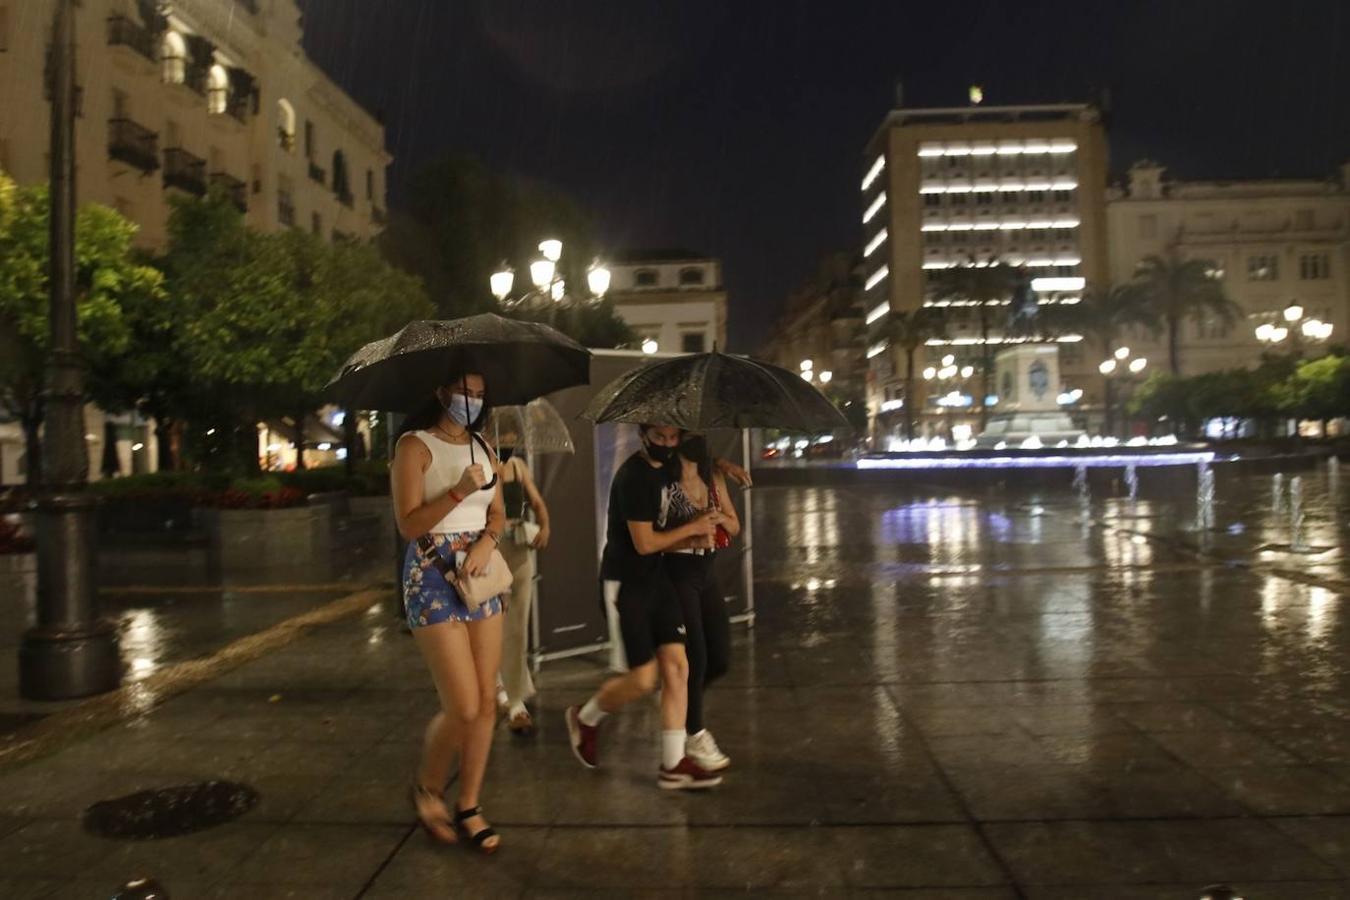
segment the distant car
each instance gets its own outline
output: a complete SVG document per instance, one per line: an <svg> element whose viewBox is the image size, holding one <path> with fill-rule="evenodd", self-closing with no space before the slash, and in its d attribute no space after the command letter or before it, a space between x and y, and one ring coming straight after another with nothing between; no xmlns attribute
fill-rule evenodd
<svg viewBox="0 0 1350 900"><path fill-rule="evenodd" d="M767 447L762 451L761 458L766 460L780 458L782 457L783 453L779 448L770 446L772 447Z"/></svg>

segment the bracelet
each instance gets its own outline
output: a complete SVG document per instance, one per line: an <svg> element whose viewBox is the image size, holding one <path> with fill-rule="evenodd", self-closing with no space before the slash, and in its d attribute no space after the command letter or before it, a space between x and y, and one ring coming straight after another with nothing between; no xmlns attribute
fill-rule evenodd
<svg viewBox="0 0 1350 900"><path fill-rule="evenodd" d="M499 546L500 540L498 536L494 533L488 530L484 530L483 535L491 538L494 542L494 546Z"/></svg>

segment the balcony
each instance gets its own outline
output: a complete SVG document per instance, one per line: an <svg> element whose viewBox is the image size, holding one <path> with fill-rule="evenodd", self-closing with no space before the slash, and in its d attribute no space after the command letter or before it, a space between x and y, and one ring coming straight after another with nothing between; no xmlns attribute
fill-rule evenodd
<svg viewBox="0 0 1350 900"><path fill-rule="evenodd" d="M208 176L212 187L218 189L242 212L247 212L247 185L241 180L222 172L216 172Z"/></svg>
<svg viewBox="0 0 1350 900"><path fill-rule="evenodd" d="M279 222L284 225L290 227L294 227L295 223L295 208L293 200L288 194L279 194L277 212Z"/></svg>
<svg viewBox="0 0 1350 900"><path fill-rule="evenodd" d="M165 149L163 179L165 187L173 187L199 197L205 195L207 188L205 169L205 161L180 148Z"/></svg>
<svg viewBox="0 0 1350 900"><path fill-rule="evenodd" d="M151 32L139 24L125 17L116 15L108 18L108 43L110 47L125 47L134 52L145 60L152 63L156 61L156 42Z"/></svg>
<svg viewBox="0 0 1350 900"><path fill-rule="evenodd" d="M128 164L146 174L159 168L157 134L128 119L114 118L109 121L109 158Z"/></svg>
<svg viewBox="0 0 1350 900"><path fill-rule="evenodd" d="M308 175L311 180L321 185L326 185L326 171L311 160L308 166Z"/></svg>

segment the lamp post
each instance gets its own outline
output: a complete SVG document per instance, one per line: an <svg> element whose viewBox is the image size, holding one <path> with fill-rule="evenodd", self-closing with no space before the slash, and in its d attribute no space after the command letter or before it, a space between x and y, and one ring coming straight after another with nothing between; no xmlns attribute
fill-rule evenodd
<svg viewBox="0 0 1350 900"><path fill-rule="evenodd" d="M1098 365L1098 369L1103 378L1104 385L1103 398L1103 432L1105 436L1113 436L1116 430L1115 423L1115 383L1117 379L1125 381L1132 375L1137 375L1143 372L1147 365L1147 359L1143 357L1131 357L1131 350L1127 347L1120 347Z"/></svg>
<svg viewBox="0 0 1350 900"><path fill-rule="evenodd" d="M74 0L58 0L55 8L51 57L49 347L43 456L45 483L36 509L38 570L36 624L24 633L19 652L19 687L22 697L35 700L69 699L112 690L120 684L120 659L117 634L112 624L99 616L93 568L96 500L82 490L88 477L88 453L85 441L83 375L78 352L74 287L75 167L74 129L75 71Z"/></svg>
<svg viewBox="0 0 1350 900"><path fill-rule="evenodd" d="M1273 321L1264 322L1255 328L1255 337L1263 344L1273 347L1279 346L1288 339L1291 351L1295 356L1301 355L1305 343L1325 343L1331 336L1335 327L1330 323L1325 323L1314 317L1305 317L1305 309L1297 300L1293 300L1284 309L1278 318Z"/></svg>
<svg viewBox="0 0 1350 900"><path fill-rule="evenodd" d="M515 279L514 270L504 262L499 270L490 275L489 285L493 294L505 310L519 310L548 311L550 320L556 324L556 313L562 309L575 309L583 305L594 305L600 302L609 289L611 278L611 271L597 260L592 263L586 274L588 296L581 300L568 291L567 283L560 273L559 266L564 247L560 240L549 238L538 243L540 257L529 264L530 288L519 294L512 296Z"/></svg>

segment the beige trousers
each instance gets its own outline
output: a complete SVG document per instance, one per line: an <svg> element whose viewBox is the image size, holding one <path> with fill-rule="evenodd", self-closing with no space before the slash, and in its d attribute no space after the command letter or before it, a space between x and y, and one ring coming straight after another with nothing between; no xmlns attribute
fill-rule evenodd
<svg viewBox="0 0 1350 900"><path fill-rule="evenodd" d="M535 693L528 658L531 609L535 592L535 552L527 545L518 544L505 536L499 548L512 573L513 579L504 627L501 674L509 705L530 699Z"/></svg>

